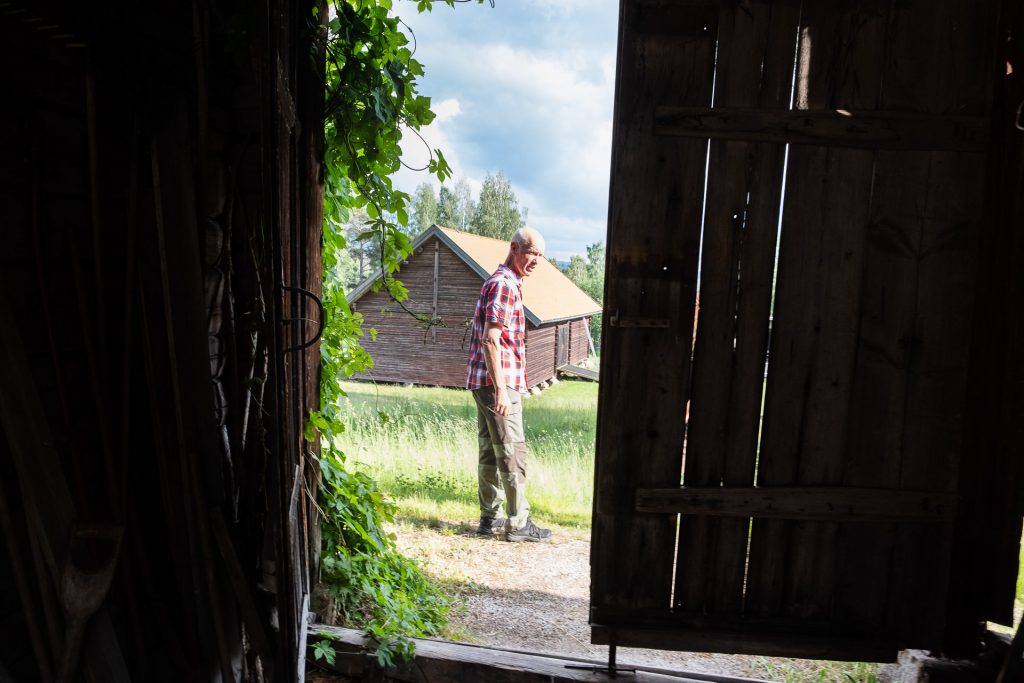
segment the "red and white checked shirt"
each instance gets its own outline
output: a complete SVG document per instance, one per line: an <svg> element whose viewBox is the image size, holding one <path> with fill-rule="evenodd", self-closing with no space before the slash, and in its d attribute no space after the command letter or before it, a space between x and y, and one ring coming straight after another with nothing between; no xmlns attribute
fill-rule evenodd
<svg viewBox="0 0 1024 683"><path fill-rule="evenodd" d="M472 322L467 379L467 388L471 390L492 384L488 376L482 343L485 326L488 322L501 327L500 350L500 360L506 385L522 393L528 392L526 373L525 346L525 321L521 293L521 281L510 268L503 264L483 283Z"/></svg>

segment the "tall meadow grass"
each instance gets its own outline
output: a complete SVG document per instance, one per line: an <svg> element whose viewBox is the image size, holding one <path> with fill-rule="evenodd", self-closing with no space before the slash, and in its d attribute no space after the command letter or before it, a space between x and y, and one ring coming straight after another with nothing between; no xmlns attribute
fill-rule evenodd
<svg viewBox="0 0 1024 683"><path fill-rule="evenodd" d="M425 522L466 521L479 516L476 489L477 465L477 418L472 396L468 391L429 387L409 387L346 382L342 386L347 395L342 405L346 428L339 443L351 462L360 464L397 501L401 516ZM524 401L524 424L530 456L527 471L527 494L533 515L542 523L581 528L590 525L593 478L593 452L596 418L597 384L587 382L564 381Z"/></svg>

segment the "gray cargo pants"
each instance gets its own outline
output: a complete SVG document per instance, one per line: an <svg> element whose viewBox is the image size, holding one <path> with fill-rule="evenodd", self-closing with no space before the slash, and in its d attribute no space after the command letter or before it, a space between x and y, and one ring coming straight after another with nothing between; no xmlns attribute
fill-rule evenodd
<svg viewBox="0 0 1024 683"><path fill-rule="evenodd" d="M521 395L516 390L506 390L513 408L509 415L501 416L494 412L494 386L485 386L472 391L477 406L479 451L478 482L479 503L482 517L496 517L504 501L508 520L508 529L515 530L525 525L529 515L529 506L525 497L527 451L524 437Z"/></svg>

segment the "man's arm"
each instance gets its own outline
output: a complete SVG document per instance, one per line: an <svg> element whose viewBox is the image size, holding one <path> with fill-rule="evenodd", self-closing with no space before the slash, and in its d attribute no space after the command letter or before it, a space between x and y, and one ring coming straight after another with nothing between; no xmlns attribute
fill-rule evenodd
<svg viewBox="0 0 1024 683"><path fill-rule="evenodd" d="M505 377L501 364L501 356L500 351L502 328L499 323L486 322L482 344L483 354L486 366L487 374L494 387L495 402L494 409L497 414L504 416L510 414L512 406L507 394Z"/></svg>

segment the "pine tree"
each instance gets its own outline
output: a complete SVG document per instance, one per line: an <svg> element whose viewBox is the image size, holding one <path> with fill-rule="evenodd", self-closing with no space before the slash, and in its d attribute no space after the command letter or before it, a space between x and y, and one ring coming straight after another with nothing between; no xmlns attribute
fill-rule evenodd
<svg viewBox="0 0 1024 683"><path fill-rule="evenodd" d="M460 179L451 187L442 185L439 196L437 211L437 223L443 226L466 231L470 229L470 222L475 210L475 204L472 199L470 187L464 179Z"/></svg>
<svg viewBox="0 0 1024 683"><path fill-rule="evenodd" d="M520 210L517 198L512 190L510 181L500 169L495 176L488 174L482 185L479 198L469 226L470 232L503 240L509 240L515 231L525 226L527 209Z"/></svg>
<svg viewBox="0 0 1024 683"><path fill-rule="evenodd" d="M421 183L416 189L412 198L412 206L410 226L414 235L418 235L427 229L438 220L438 201L432 186L428 183Z"/></svg>
<svg viewBox="0 0 1024 683"><path fill-rule="evenodd" d="M443 227L457 228L458 209L456 195L446 186L442 184L439 194L437 208L437 218L436 222Z"/></svg>
<svg viewBox="0 0 1024 683"><path fill-rule="evenodd" d="M455 197L457 210L455 216L454 227L464 231L469 230L470 223L474 214L476 205L472 198L471 190L467 182L463 179L459 179L452 190Z"/></svg>

